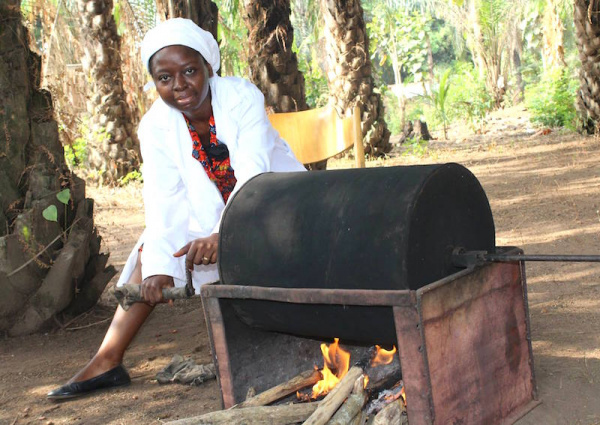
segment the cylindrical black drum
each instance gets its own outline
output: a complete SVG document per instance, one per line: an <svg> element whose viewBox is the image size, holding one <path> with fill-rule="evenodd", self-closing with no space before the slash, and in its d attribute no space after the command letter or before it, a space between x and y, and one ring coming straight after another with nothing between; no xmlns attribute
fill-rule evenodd
<svg viewBox="0 0 600 425"><path fill-rule="evenodd" d="M486 195L475 176L463 166L451 163L440 165L411 166L290 173L268 173L260 175L247 182L233 198L224 213L220 231L219 260L220 279L223 284L295 288L393 289L417 289L459 270L450 262L453 247L461 246L469 250L495 251L495 232L492 214ZM396 339L391 309L383 307L364 307L305 305L249 300L234 303L239 317L251 326L312 337L334 337L367 343L393 343Z"/></svg>

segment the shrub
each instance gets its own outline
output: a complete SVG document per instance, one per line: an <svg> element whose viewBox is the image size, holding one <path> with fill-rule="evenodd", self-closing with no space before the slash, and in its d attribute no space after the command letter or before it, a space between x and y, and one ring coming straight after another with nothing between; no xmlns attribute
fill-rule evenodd
<svg viewBox="0 0 600 425"><path fill-rule="evenodd" d="M397 97L388 87L384 85L379 89L382 95L382 99L384 103L384 118L388 128L392 135L397 135L402 132L401 113Z"/></svg>
<svg viewBox="0 0 600 425"><path fill-rule="evenodd" d="M458 62L453 67L453 72L454 76L452 80L453 89L448 96L448 101L451 106L448 110L448 116L451 121L455 121L462 118L468 122L473 130L482 130L487 114L493 109L494 103L492 97L487 91L485 87L485 83L471 63Z"/></svg>
<svg viewBox="0 0 600 425"><path fill-rule="evenodd" d="M571 129L575 129L576 123L575 94L578 86L578 81L572 77L571 73L567 68L554 70L544 75L541 81L534 85L527 87L525 97L526 104L531 113L531 118L532 122L551 127L566 127Z"/></svg>

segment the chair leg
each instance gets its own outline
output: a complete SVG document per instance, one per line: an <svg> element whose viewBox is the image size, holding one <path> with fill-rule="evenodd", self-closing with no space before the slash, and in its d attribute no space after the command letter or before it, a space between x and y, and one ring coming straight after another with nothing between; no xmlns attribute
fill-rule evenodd
<svg viewBox="0 0 600 425"><path fill-rule="evenodd" d="M360 109L358 106L354 106L353 114L355 129L355 138L354 142L355 158L355 164L357 168L365 168L365 157L364 150L362 133L361 124L361 116Z"/></svg>

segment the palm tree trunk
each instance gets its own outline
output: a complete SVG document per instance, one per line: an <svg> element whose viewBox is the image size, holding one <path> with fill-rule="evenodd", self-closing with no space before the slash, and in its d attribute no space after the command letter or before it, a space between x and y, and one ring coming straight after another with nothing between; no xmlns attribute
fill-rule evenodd
<svg viewBox="0 0 600 425"><path fill-rule="evenodd" d="M0 300L0 332L15 335L29 334L38 330L67 308L71 311L87 310L92 307L110 279L116 272L112 266L105 268L108 256L100 253L100 238L93 223L92 201L85 198L85 182L70 173L64 159L64 151L60 142L50 92L40 89L41 58L28 49L29 36L21 21L20 0L0 0L0 110L0 223L0 286L2 293ZM59 202L55 194L69 188L70 196L66 204ZM56 214L53 220L43 212L53 208Z"/></svg>
<svg viewBox="0 0 600 425"><path fill-rule="evenodd" d="M469 4L469 17L471 21L473 37L473 44L472 48L473 58L474 64L476 69L478 69L480 78L484 78L485 76L486 65L484 59L482 49L481 47L483 43L481 29L475 1L471 1Z"/></svg>
<svg viewBox="0 0 600 425"><path fill-rule="evenodd" d="M210 32L217 40L218 16L218 8L216 4L210 0L156 0L157 12L162 20L179 17L190 19L203 29Z"/></svg>
<svg viewBox="0 0 600 425"><path fill-rule="evenodd" d="M342 116L357 103L362 109L362 129L365 145L365 152L373 156L383 155L391 150L391 146L389 142L390 133L384 120L384 110L381 96L373 91L374 81L371 72L368 38L362 8L359 0L321 0L321 9L325 19L326 31L325 30L328 68L327 76L331 95L338 114Z"/></svg>
<svg viewBox="0 0 600 425"><path fill-rule="evenodd" d="M299 111L308 109L305 98L305 91L304 78L298 67L297 55L292 51L293 39L293 29L290 19L291 8L289 0L244 0L245 13L244 18L248 33L250 79L264 93L266 106L272 108L274 112L286 112Z"/></svg>
<svg viewBox="0 0 600 425"><path fill-rule="evenodd" d="M123 89L123 78L121 68L120 41L112 12L113 0L78 0L78 8L85 40L83 44L85 53L82 63L90 83L88 110L90 117L90 136L88 140L89 158L91 168L99 171L101 180L113 183L139 166L139 144L135 131L132 112Z"/></svg>
<svg viewBox="0 0 600 425"><path fill-rule="evenodd" d="M564 55L564 28L561 19L557 0L548 0L544 11L543 26L543 43L542 54L544 69L546 71L556 67L566 66Z"/></svg>
<svg viewBox="0 0 600 425"><path fill-rule="evenodd" d="M521 60L521 56L523 51L523 46L521 30L515 24L514 29L514 44L512 53L512 59L516 82L517 89L516 98L517 102L522 102L524 99L524 82L523 82L521 66L522 66Z"/></svg>
<svg viewBox="0 0 600 425"><path fill-rule="evenodd" d="M600 128L600 58L597 53L600 45L600 20L599 16L600 5L598 0L575 0L574 9L574 19L577 38L577 45L581 61L580 78L580 89L577 96L576 107L582 118L582 130L592 133L597 132Z"/></svg>

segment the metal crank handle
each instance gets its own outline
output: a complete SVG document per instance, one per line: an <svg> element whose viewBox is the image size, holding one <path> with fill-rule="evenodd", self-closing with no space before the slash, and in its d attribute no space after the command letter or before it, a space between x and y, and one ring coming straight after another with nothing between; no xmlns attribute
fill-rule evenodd
<svg viewBox="0 0 600 425"><path fill-rule="evenodd" d="M120 287L113 287L110 292L114 295L118 302L126 312L132 304L140 302L144 302L144 300L141 296L140 291L140 285L134 284L127 284ZM163 298L166 300L188 299L190 296L186 287L170 287L162 289Z"/></svg>

